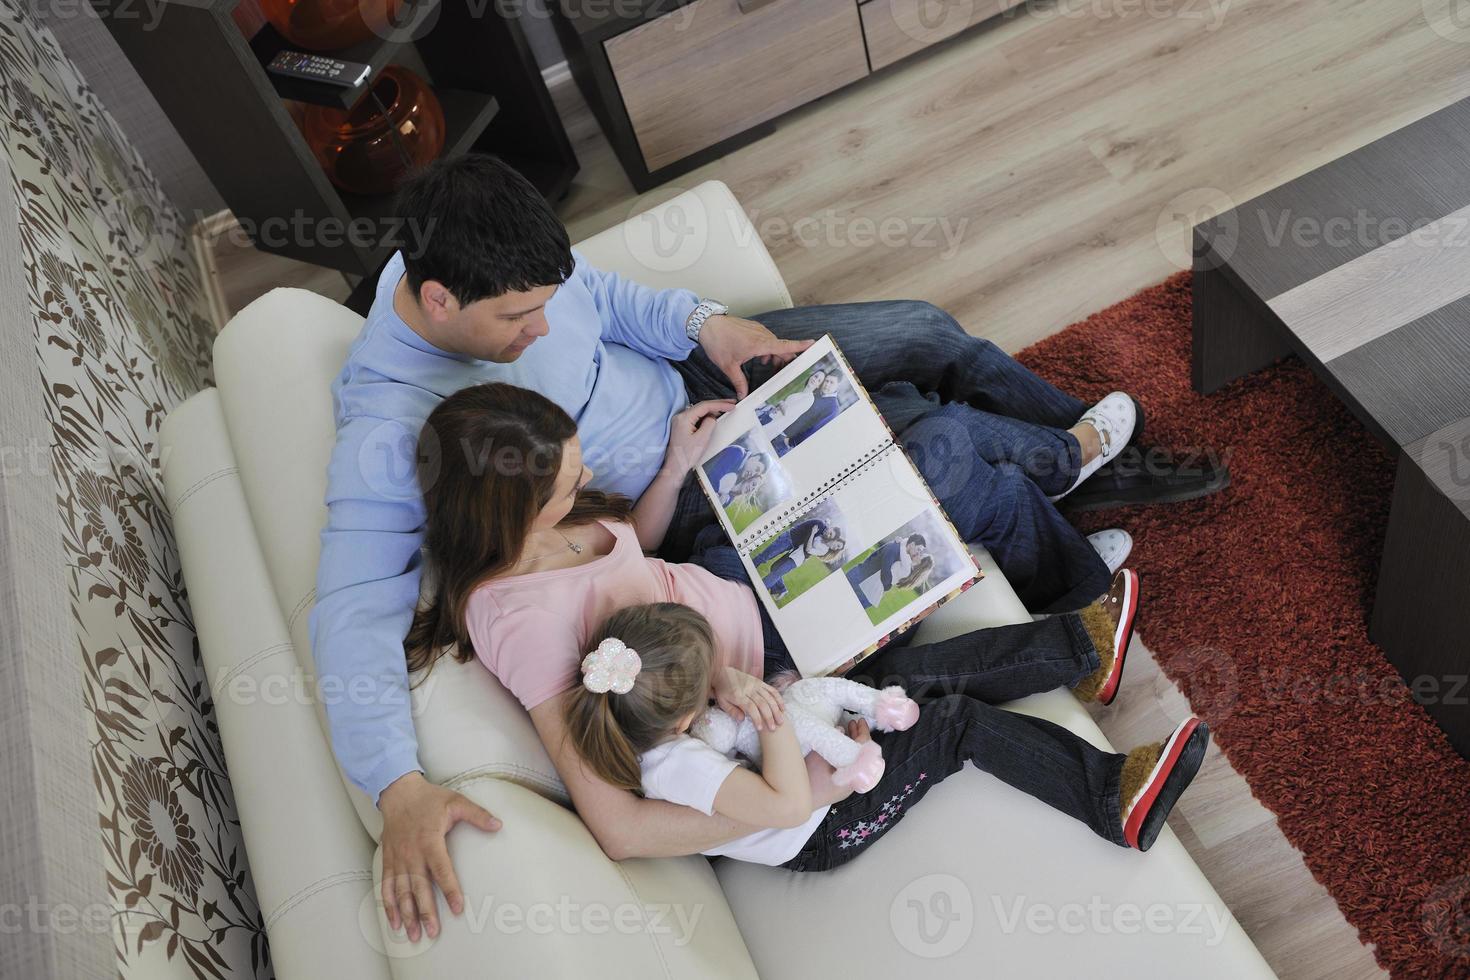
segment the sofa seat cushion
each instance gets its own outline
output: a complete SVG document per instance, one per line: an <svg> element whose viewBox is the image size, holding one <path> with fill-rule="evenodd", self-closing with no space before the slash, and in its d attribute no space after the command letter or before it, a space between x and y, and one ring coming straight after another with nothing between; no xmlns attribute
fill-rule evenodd
<svg viewBox="0 0 1470 980"><path fill-rule="evenodd" d="M806 874L724 860L716 862L716 872L762 979L803 980L814 975L1037 978L1189 976L1240 979L1274 976L1245 933L1170 829L1144 855L1098 839L1089 828L969 765L937 786L868 852L834 871ZM970 630L1025 621L1026 611L984 550L975 550L987 578L921 623L919 639L932 641ZM1059 723L1101 748L1112 749L1079 701L1060 689L1027 698L1006 707Z"/></svg>

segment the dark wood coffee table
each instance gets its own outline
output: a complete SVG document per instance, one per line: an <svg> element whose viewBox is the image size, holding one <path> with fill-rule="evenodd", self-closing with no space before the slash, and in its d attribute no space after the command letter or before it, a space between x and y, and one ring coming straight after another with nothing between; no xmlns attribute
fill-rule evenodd
<svg viewBox="0 0 1470 980"><path fill-rule="evenodd" d="M1470 103L1469 99L1446 108L1195 227L1193 382L1204 394L1289 354L1297 354L1398 459L1396 481L1370 632L1460 753L1470 758L1470 546Z"/></svg>

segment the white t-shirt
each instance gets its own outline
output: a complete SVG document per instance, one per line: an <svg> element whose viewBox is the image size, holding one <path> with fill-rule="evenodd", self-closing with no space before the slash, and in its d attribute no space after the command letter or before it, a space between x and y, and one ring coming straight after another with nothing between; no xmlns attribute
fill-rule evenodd
<svg viewBox="0 0 1470 980"><path fill-rule="evenodd" d="M722 784L740 763L720 753L706 743L688 735L680 735L645 752L640 760L644 797L692 807L708 815L713 815L715 798ZM703 851L707 856L723 856L750 863L778 866L795 857L818 828L831 806L815 809L807 822L795 828L763 830Z"/></svg>

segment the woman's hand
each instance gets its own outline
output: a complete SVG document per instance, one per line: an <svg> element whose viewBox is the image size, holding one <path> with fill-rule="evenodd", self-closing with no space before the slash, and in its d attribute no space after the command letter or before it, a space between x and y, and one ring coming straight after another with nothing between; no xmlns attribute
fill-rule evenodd
<svg viewBox="0 0 1470 980"><path fill-rule="evenodd" d="M665 459L664 471L682 480L694 466L704 453L711 437L715 421L722 415L735 407L735 401L726 399L699 402L676 414L671 421L670 437Z"/></svg>
<svg viewBox="0 0 1470 980"><path fill-rule="evenodd" d="M758 731L767 731L776 729L784 721L784 702L779 691L756 677L732 667L724 667L717 671L712 685L718 705L738 721L748 716Z"/></svg>

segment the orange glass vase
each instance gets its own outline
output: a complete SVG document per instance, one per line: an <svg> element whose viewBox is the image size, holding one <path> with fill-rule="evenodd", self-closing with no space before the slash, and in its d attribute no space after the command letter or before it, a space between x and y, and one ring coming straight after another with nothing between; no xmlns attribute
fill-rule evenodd
<svg viewBox="0 0 1470 980"><path fill-rule="evenodd" d="M260 0L261 9L270 23L292 44L313 51L335 51L366 41L374 35L387 38L403 0Z"/></svg>
<svg viewBox="0 0 1470 980"><path fill-rule="evenodd" d="M347 111L312 104L307 108L302 129L307 142L332 183L350 193L370 196L389 193L408 172L432 161L442 152L446 137L445 119L440 103L423 79L402 66L388 65L373 80L369 90Z"/></svg>

